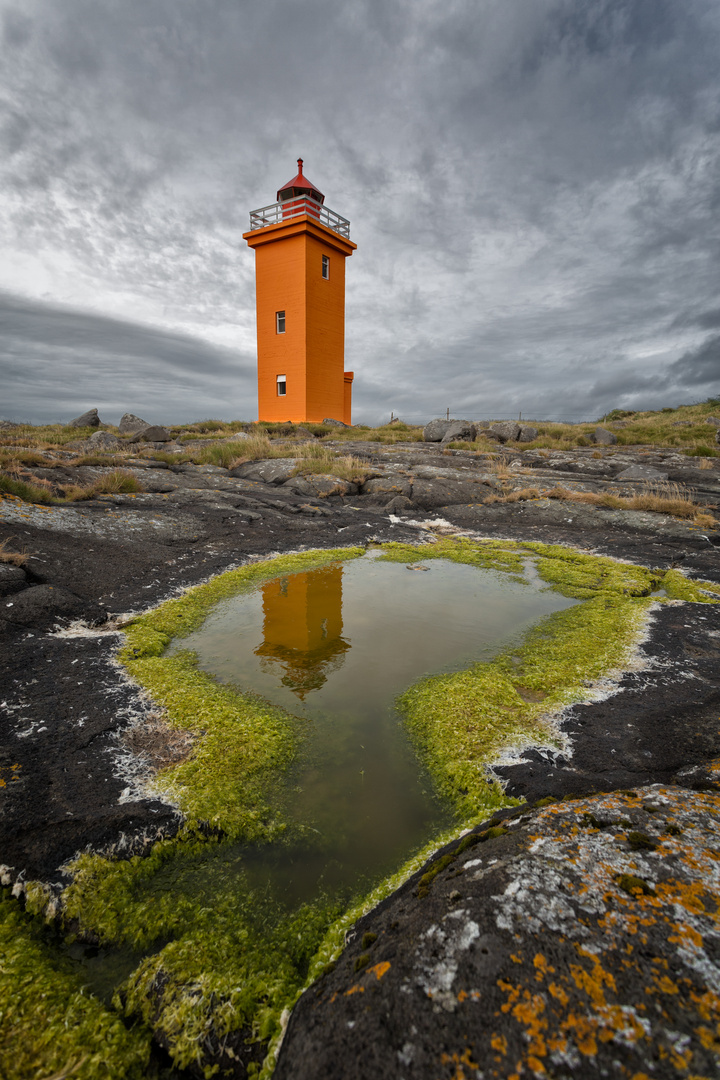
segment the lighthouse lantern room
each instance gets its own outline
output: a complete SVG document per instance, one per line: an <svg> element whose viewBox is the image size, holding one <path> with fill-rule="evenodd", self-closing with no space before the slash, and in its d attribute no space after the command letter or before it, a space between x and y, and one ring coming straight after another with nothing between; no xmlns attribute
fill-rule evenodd
<svg viewBox="0 0 720 1080"><path fill-rule="evenodd" d="M256 255L256 288L259 420L268 422L340 420L350 425L353 372L344 372L345 259L357 248L349 238L349 221L324 206L324 196L303 173L303 160L298 158L298 174L277 191L277 202L250 213L250 231L242 234Z"/></svg>

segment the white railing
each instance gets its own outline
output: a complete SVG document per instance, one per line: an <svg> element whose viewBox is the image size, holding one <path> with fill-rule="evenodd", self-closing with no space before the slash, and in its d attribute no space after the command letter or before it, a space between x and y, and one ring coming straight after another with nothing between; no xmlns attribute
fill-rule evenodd
<svg viewBox="0 0 720 1080"><path fill-rule="evenodd" d="M321 224L349 239L350 222L325 206L310 197L299 197L282 202L278 202L250 212L250 226L251 230L261 229L267 226L286 222L292 219L306 214L314 218Z"/></svg>

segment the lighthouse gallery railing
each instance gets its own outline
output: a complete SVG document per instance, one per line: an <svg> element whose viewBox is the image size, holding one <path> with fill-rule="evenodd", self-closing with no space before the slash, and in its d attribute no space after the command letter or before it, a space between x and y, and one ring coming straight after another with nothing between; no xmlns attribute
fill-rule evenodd
<svg viewBox="0 0 720 1080"><path fill-rule="evenodd" d="M260 229L267 226L284 222L306 214L312 216L321 224L349 239L350 222L333 211L309 197L301 197L290 200L279 202L250 212L250 230Z"/></svg>

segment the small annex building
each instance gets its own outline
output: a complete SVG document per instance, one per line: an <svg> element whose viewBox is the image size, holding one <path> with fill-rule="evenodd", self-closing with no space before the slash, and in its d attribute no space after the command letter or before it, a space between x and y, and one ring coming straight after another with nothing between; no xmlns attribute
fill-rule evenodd
<svg viewBox="0 0 720 1080"><path fill-rule="evenodd" d="M297 175L277 191L277 203L250 212L250 231L242 234L256 257L256 290L259 420L271 422L319 422L328 418L351 424L353 372L344 372L345 260L357 247L349 238L349 221L324 206L324 196L303 173L303 160L299 158Z"/></svg>

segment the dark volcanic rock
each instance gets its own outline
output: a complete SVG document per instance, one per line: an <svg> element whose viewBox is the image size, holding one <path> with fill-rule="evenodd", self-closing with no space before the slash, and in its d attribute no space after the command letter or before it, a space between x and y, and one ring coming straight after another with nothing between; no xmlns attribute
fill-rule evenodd
<svg viewBox="0 0 720 1080"><path fill-rule="evenodd" d="M91 625L99 625L106 621L107 613L98 605L87 601L61 586L44 584L32 586L15 595L10 599L5 598L0 605L0 612L3 618L9 622L38 629L50 629L54 624L82 618Z"/></svg>
<svg viewBox="0 0 720 1080"><path fill-rule="evenodd" d="M429 509L455 504L472 503L480 503L489 493L486 483L482 481L458 481L450 479L439 478L430 480L422 479L414 479L412 486L412 499L418 506Z"/></svg>
<svg viewBox="0 0 720 1080"><path fill-rule="evenodd" d="M0 562L0 598L17 592L25 587L27 583L27 578L23 568Z"/></svg>
<svg viewBox="0 0 720 1080"><path fill-rule="evenodd" d="M507 811L441 851L434 860L354 927L338 963L302 996L292 1015L274 1075L275 1080L397 1080L473 1077L548 1076L565 1079L647 1075L648 1063L668 1060L676 1045L691 1046L694 1075L716 1076L714 1044L695 1035L704 1026L708 988L720 978L715 916L719 885L716 850L720 841L720 798L717 793L693 796L678 788L650 787L626 793L554 805L537 812ZM697 894L708 898L706 904L688 901Z"/></svg>
<svg viewBox="0 0 720 1080"><path fill-rule="evenodd" d="M85 427L97 427L100 425L100 421L97 408L92 409L70 421L67 426L80 428Z"/></svg>

